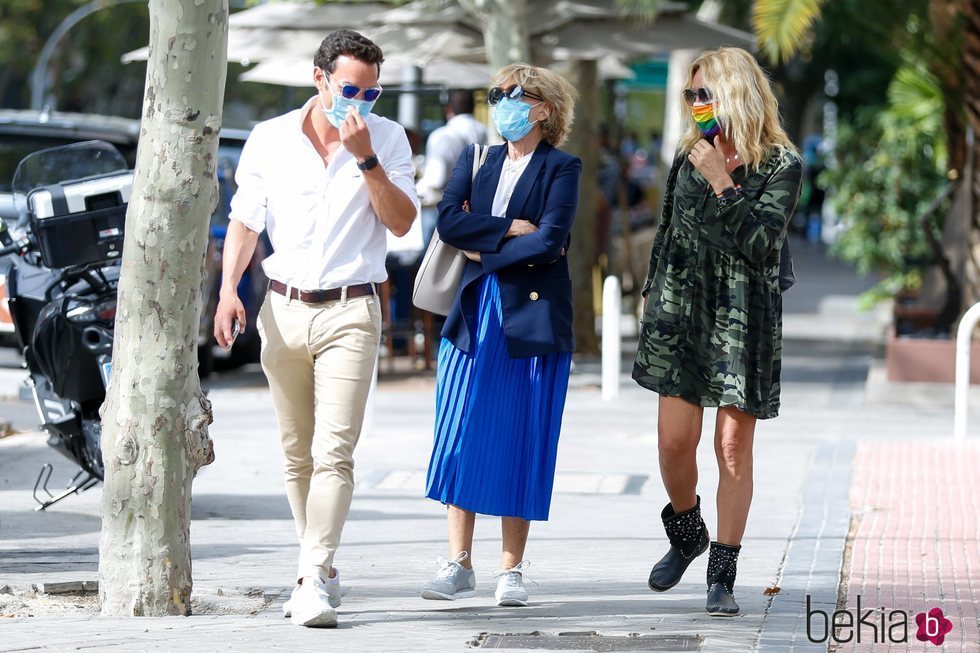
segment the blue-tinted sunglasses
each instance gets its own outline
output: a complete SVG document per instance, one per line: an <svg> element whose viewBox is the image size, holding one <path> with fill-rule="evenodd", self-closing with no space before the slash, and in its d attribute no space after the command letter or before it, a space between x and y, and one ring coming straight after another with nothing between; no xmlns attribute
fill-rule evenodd
<svg viewBox="0 0 980 653"><path fill-rule="evenodd" d="M341 96L349 100L353 100L363 92L363 99L368 102L374 102L379 97L383 90L381 86L366 88L363 89L352 84L346 83L340 83Z"/></svg>

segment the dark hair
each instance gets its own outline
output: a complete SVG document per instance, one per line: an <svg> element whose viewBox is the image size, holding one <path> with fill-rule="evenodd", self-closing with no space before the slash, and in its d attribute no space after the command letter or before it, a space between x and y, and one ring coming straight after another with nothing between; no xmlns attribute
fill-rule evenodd
<svg viewBox="0 0 980 653"><path fill-rule="evenodd" d="M467 90L452 90L449 96L449 99L447 104L451 112L455 115L468 114L472 114L475 108L475 104L472 92Z"/></svg>
<svg viewBox="0 0 980 653"><path fill-rule="evenodd" d="M331 33L322 41L314 57L314 65L329 73L334 73L336 61L339 56L345 55L369 64L375 64L380 75L380 67L384 59L382 51L374 42L357 32L350 30L339 30Z"/></svg>

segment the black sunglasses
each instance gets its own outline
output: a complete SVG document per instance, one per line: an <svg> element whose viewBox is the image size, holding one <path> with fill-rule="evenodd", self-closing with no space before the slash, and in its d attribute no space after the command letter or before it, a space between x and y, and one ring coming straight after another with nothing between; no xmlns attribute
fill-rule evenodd
<svg viewBox="0 0 980 653"><path fill-rule="evenodd" d="M711 92L708 88L704 87L694 89L684 89L683 96L688 105L692 105L697 101L703 103L710 103L713 99Z"/></svg>
<svg viewBox="0 0 980 653"><path fill-rule="evenodd" d="M350 100L354 99L363 91L363 99L368 102L373 102L379 97L383 90L380 86L362 89L360 87L347 83L339 84L343 98Z"/></svg>
<svg viewBox="0 0 980 653"><path fill-rule="evenodd" d="M492 87L488 93L488 103L492 106L496 105L505 97L519 102L524 96L541 101L545 101L543 97L526 90L520 84L516 84L505 88L499 87Z"/></svg>

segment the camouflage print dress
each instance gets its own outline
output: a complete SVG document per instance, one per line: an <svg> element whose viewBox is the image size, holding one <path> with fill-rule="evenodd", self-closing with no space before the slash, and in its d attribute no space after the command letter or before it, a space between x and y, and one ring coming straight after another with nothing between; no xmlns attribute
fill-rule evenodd
<svg viewBox="0 0 980 653"><path fill-rule="evenodd" d="M632 377L640 384L664 396L676 396L701 406L733 406L760 419L775 417L779 409L782 305L778 283L779 251L801 190L801 162L793 152L776 151L755 171L742 165L730 175L743 192L733 200L718 200L705 180L684 155L675 161L665 194L663 214L653 246L648 276L643 293L648 298Z"/></svg>

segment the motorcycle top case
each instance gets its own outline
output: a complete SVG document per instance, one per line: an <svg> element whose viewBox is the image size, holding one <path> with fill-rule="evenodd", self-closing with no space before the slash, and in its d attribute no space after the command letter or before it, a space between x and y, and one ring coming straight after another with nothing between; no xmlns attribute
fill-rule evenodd
<svg viewBox="0 0 980 653"><path fill-rule="evenodd" d="M51 268L66 268L111 260L121 256L124 238L126 212L131 193L133 173L129 171L94 177L36 188L27 197L33 232L45 266Z"/></svg>

